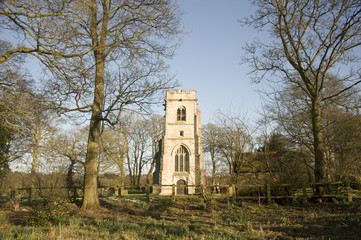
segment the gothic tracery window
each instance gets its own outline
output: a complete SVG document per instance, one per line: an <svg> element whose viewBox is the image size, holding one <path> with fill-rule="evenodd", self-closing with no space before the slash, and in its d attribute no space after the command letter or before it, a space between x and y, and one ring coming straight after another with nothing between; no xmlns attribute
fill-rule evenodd
<svg viewBox="0 0 361 240"><path fill-rule="evenodd" d="M180 107L182 108L178 108L177 113L177 121L186 121L186 111L185 107Z"/></svg>
<svg viewBox="0 0 361 240"><path fill-rule="evenodd" d="M184 146L180 146L177 150L175 156L175 171L178 172L189 172L189 154L187 150Z"/></svg>

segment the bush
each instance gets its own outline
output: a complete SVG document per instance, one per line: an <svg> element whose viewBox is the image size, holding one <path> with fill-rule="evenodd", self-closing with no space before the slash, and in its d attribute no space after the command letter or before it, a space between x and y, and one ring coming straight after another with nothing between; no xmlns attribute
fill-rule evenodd
<svg viewBox="0 0 361 240"><path fill-rule="evenodd" d="M205 210L207 208L207 204L203 202L202 201L199 205L200 210Z"/></svg>
<svg viewBox="0 0 361 240"><path fill-rule="evenodd" d="M28 223L33 226L46 226L62 224L68 224L70 220L70 217L76 213L78 208L73 204L72 205L67 198L51 194L48 196L43 198L42 202L35 206L31 213L29 218Z"/></svg>

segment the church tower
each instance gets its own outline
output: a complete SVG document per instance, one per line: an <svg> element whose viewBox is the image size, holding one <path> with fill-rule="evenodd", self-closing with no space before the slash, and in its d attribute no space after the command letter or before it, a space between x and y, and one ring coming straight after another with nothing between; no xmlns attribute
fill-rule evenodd
<svg viewBox="0 0 361 240"><path fill-rule="evenodd" d="M204 159L202 147L201 122L201 112L197 107L198 104L196 96L196 90L173 90L175 91L167 90L165 102L165 130L164 135L161 141L155 172L153 174L153 183L159 185L169 185L152 189L154 194L168 195L172 194L172 189L170 185L184 185L187 187L177 187L176 194L180 195L185 194L195 194L198 188L190 185L199 185L204 183Z"/></svg>

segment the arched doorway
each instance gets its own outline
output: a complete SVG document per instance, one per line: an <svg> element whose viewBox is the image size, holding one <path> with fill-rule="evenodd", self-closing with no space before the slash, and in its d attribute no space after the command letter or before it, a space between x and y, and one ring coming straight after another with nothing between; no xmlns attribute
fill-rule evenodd
<svg viewBox="0 0 361 240"><path fill-rule="evenodd" d="M177 195L183 195L187 194L187 191L186 186L178 186L181 185L186 185L186 182L185 181L181 179L182 180L178 180L176 184L177 185L176 194Z"/></svg>

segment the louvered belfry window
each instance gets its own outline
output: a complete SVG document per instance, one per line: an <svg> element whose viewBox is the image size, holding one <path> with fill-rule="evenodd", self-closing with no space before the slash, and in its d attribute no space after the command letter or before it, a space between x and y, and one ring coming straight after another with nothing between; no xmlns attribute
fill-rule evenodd
<svg viewBox="0 0 361 240"><path fill-rule="evenodd" d="M178 108L177 113L177 121L186 121L186 111L185 107L180 107L182 108Z"/></svg>

